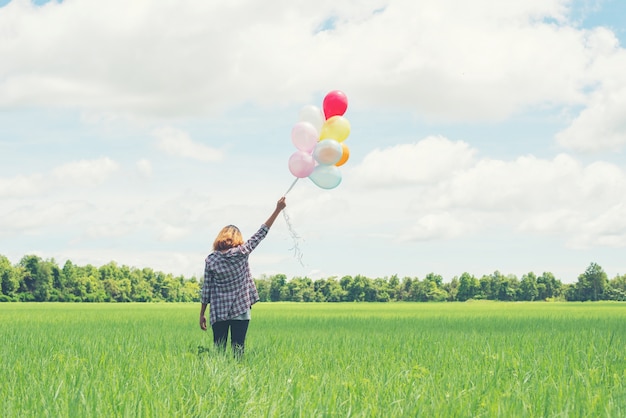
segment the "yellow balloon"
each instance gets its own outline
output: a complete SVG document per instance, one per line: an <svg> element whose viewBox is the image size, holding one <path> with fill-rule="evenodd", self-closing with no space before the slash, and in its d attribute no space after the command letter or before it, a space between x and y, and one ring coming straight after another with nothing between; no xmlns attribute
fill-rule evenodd
<svg viewBox="0 0 626 418"><path fill-rule="evenodd" d="M333 116L326 120L323 125L320 134L320 140L327 139L333 139L339 142L343 141L349 136L350 132L350 123L345 117L341 116Z"/></svg>
<svg viewBox="0 0 626 418"><path fill-rule="evenodd" d="M345 144L345 142L341 142L342 151L342 155L340 159L340 160L334 165L338 167L341 166L346 163L349 158L350 152L349 153L349 149Z"/></svg>

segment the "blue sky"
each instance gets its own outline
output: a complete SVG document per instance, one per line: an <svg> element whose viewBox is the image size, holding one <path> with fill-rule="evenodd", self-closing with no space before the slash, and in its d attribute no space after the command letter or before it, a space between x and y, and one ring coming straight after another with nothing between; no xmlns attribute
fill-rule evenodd
<svg viewBox="0 0 626 418"><path fill-rule="evenodd" d="M0 0L0 253L17 263L25 253L98 266L113 260L122 264L199 277L216 232L225 224L236 223L247 236L255 232L294 179L286 164L295 149L289 136L303 106L321 106L325 93L339 88L348 96L350 160L340 168L343 181L335 190L320 189L307 178L299 180L287 197L291 230L282 216L251 258L253 276L282 274L315 278L362 274L370 277L443 275L446 281L466 271L479 277L498 270L506 275L551 272L564 282L574 282L592 261L601 265L610 277L626 273L626 156L626 97L625 2L616 1L475 1L468 5L453 1L267 2L152 2L95 1L37 2Z"/></svg>

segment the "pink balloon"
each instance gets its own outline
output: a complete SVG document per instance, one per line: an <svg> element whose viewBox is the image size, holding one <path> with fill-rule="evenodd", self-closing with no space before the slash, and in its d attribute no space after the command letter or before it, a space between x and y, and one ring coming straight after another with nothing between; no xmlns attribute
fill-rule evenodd
<svg viewBox="0 0 626 418"><path fill-rule="evenodd" d="M328 93L325 97L323 101L323 109L326 120L333 116L342 116L347 109L348 101L346 96L343 92L338 90L335 90Z"/></svg>
<svg viewBox="0 0 626 418"><path fill-rule="evenodd" d="M318 141L319 134L316 128L309 122L302 121L295 124L292 129L291 135L292 141L295 146L299 150L307 152L311 152L315 147Z"/></svg>
<svg viewBox="0 0 626 418"><path fill-rule="evenodd" d="M295 177L302 178L308 177L313 171L315 167L315 161L312 155L309 153L300 150L293 153L290 157L288 162L288 166L290 171Z"/></svg>

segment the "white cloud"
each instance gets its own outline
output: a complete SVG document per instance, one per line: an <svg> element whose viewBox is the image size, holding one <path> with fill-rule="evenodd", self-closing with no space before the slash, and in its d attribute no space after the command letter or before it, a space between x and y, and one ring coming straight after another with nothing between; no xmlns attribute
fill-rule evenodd
<svg viewBox="0 0 626 418"><path fill-rule="evenodd" d="M98 240L110 238L121 238L128 237L135 233L143 227L145 222L139 209L133 207L134 203L130 204L121 209L114 205L112 200L107 207L100 204L97 210L94 210L85 223L78 226L82 231L78 232L75 240L79 241L90 240ZM97 222L92 220L97 219Z"/></svg>
<svg viewBox="0 0 626 418"><path fill-rule="evenodd" d="M556 209L547 209L541 212L529 213L526 218L519 223L519 230L525 232L539 233L556 234L566 231L570 231L579 228L584 217L577 209L558 208Z"/></svg>
<svg viewBox="0 0 626 418"><path fill-rule="evenodd" d="M66 225L68 221L73 219L78 216L82 215L92 207L88 203L81 201L61 201L53 203L41 202L27 203L17 206L1 215L0 220L0 237L5 236L10 236L14 234L32 234L37 235L43 233L42 229L52 226Z"/></svg>
<svg viewBox="0 0 626 418"><path fill-rule="evenodd" d="M8 198L13 197L22 197L33 196L46 193L52 190L78 186L89 187L95 186L101 184L109 179L113 174L119 170L119 164L107 157L94 160L83 160L67 163L54 168L48 173L34 173L27 175L20 175L9 178L0 178L0 197Z"/></svg>
<svg viewBox="0 0 626 418"><path fill-rule="evenodd" d="M28 176L20 175L10 178L0 178L0 197L5 198L20 197L27 196L39 193L44 188L43 185L44 178L39 174L33 174Z"/></svg>
<svg viewBox="0 0 626 418"><path fill-rule="evenodd" d="M522 156L513 161L507 161L484 158L466 170L455 173L447 179L435 190L429 192L434 206L448 207L448 205L462 207L470 206L488 211L524 211L554 205L570 198L577 187L575 181L580 171L579 163L570 156L562 154L551 160L544 160L531 156Z"/></svg>
<svg viewBox="0 0 626 418"><path fill-rule="evenodd" d="M365 156L361 164L353 170L352 174L363 187L393 187L399 185L431 183L448 176L451 172L462 170L473 164L475 150L470 149L468 144L460 141L454 142L442 137L430 137L413 144L400 144L384 149L375 149Z"/></svg>
<svg viewBox="0 0 626 418"><path fill-rule="evenodd" d="M626 246L626 202L622 201L612 206L607 208L595 218L586 219L584 223L578 227L582 231L567 243L575 248L588 248L596 246L605 247L613 247L618 248Z"/></svg>
<svg viewBox="0 0 626 418"><path fill-rule="evenodd" d="M160 149L169 154L172 155L208 162L220 161L223 157L222 151L204 145L193 141L186 132L176 129L167 127L158 129L153 132L154 136L159 139L158 145Z"/></svg>
<svg viewBox="0 0 626 418"><path fill-rule="evenodd" d="M609 90L604 88L593 95L588 106L578 115L568 127L556 135L557 141L563 146L580 151L621 150L626 143L626 75L624 75L624 85L618 88ZM624 67L626 68L626 61Z"/></svg>
<svg viewBox="0 0 626 418"><path fill-rule="evenodd" d="M122 0L49 3L44 7L36 7L27 2L14 0L2 9L0 27L4 27L4 40L0 47L0 106L67 106L98 114L152 115L159 118L224 112L243 103L271 104L300 103L326 88L340 85L360 107L407 108L425 118L443 121L501 120L535 106L562 107L583 106L581 113L556 138L561 145L576 150L621 149L625 143L624 113L626 92L625 54L614 33L606 28L583 29L570 20L571 0L553 0L516 2L479 0L463 5L456 1L375 0L342 4L329 0L315 2L281 2L262 6L251 0L231 5L200 2L137 2L130 6ZM162 150L178 155L212 162L221 158L221 152L196 143L180 130L160 134Z"/></svg>
<svg viewBox="0 0 626 418"><path fill-rule="evenodd" d="M119 170L119 165L114 161L106 157L95 160L83 160L66 164L53 169L52 174L57 181L63 184L70 183L83 186L92 186L104 183L113 173Z"/></svg>
<svg viewBox="0 0 626 418"><path fill-rule="evenodd" d="M188 228L174 226L165 224L161 226L159 232L158 239L162 241L176 241L187 236L190 232Z"/></svg>
<svg viewBox="0 0 626 418"><path fill-rule="evenodd" d="M407 107L424 115L447 120L500 119L532 105L584 103L584 88L598 80L587 76L587 67L604 52L604 44L588 39L598 37L567 23L568 0L511 2L475 1L467 5L454 1L367 1L342 4L329 0L314 3L282 2L261 5L251 0L230 4L199 2L139 2L129 5L122 0L51 3L40 9L15 0L3 8L0 24L11 28L7 41L1 45L0 106L23 104L76 106L92 109L126 111L160 116L197 114L215 110L223 111L244 102L271 104L300 101L327 85L342 85L363 106ZM324 22L335 22L325 31Z"/></svg>
<svg viewBox="0 0 626 418"><path fill-rule="evenodd" d="M471 222L466 215L454 215L446 211L434 213L429 213L415 220L411 226L400 236L401 240L408 241L417 241L444 240L459 237L477 230L476 225Z"/></svg>
<svg viewBox="0 0 626 418"><path fill-rule="evenodd" d="M596 85L585 102L585 106L571 122L571 124L556 135L556 139L562 146L579 151L599 151L606 150L613 151L622 149L626 142L626 70L626 50L620 47L618 41L613 33L601 28L594 31L587 39L588 48L598 55L593 59L589 57L589 77Z"/></svg>
<svg viewBox="0 0 626 418"><path fill-rule="evenodd" d="M149 178L152 176L153 170L152 165L150 161L146 159L141 159L136 162L136 168L139 174L142 178Z"/></svg>
<svg viewBox="0 0 626 418"><path fill-rule="evenodd" d="M371 228L381 230L381 226L392 223L394 231L400 228L402 240L439 240L465 236L496 227L516 229L524 233L558 235L573 246L617 245L626 241L626 229L618 218L626 204L626 173L618 166L605 162L596 162L585 165L570 155L561 154L551 159L543 159L528 155L510 161L476 157L476 151L463 142L453 142L443 138L428 138L415 144L401 145L384 150L373 150L349 175L361 177L358 181L346 185L343 194L348 193L348 210L342 209L340 201L323 205L329 213L351 212L351 222L360 225L379 225ZM363 185L377 181L374 185L386 187L362 189ZM306 203L310 207L320 207L321 203Z"/></svg>

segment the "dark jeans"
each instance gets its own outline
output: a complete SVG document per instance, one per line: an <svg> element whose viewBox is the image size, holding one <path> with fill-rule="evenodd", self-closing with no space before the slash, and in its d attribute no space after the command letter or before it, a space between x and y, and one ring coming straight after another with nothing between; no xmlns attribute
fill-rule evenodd
<svg viewBox="0 0 626 418"><path fill-rule="evenodd" d="M221 349L225 350L227 342L228 332L230 327L231 339L231 345L235 356L240 357L244 354L245 340L249 323L249 320L228 320L226 321L217 321L212 325L214 344Z"/></svg>

